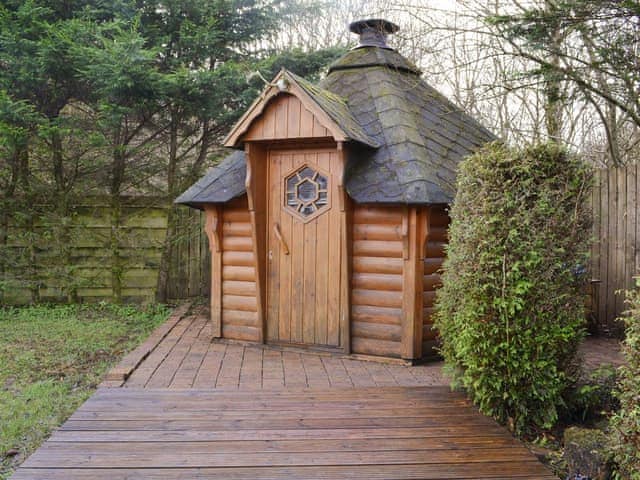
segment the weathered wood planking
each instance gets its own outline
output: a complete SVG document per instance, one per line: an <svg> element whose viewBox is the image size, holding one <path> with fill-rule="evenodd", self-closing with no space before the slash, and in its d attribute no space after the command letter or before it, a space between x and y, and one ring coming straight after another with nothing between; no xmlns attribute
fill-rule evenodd
<svg viewBox="0 0 640 480"><path fill-rule="evenodd" d="M591 261L592 278L594 282L592 288L592 312L594 319L593 329L606 334L619 332L620 326L615 320L624 312L624 300L622 291L634 287L633 276L638 275L640 264L637 243L640 239L640 223L638 219L638 210L640 190L638 183L638 164L624 167L596 170L591 200L593 211L593 242Z"/></svg>
<svg viewBox="0 0 640 480"><path fill-rule="evenodd" d="M105 197L86 197L78 204L70 205L73 214L69 219L69 242L70 256L67 263L55 243L51 241L51 225L37 223L31 233L20 222L18 213L9 219L6 245L0 245L6 255L13 259L11 267L6 266L5 279L11 287L0 292L0 302L4 304L30 303L32 294L27 285L38 284L39 300L53 302L66 301L65 286L76 285L79 301L94 302L111 299L114 293L112 284L109 242L111 229L116 227L119 240L119 253L123 266L122 284L124 300L134 302L154 301L158 277L158 271L167 228L167 213L169 208L175 209L178 234L172 241L172 255L169 261L168 299L181 299L207 295L209 290L209 263L207 242L202 230L202 214L198 211L170 205L165 197L123 198L123 217L120 227L112 226L109 202ZM35 245L35 259L24 257L25 245ZM73 272L66 281L64 272Z"/></svg>
<svg viewBox="0 0 640 480"><path fill-rule="evenodd" d="M71 479L177 478L274 479L286 478L357 479L523 478L543 480L555 477L504 429L475 410L463 396L444 387L377 387L336 389L327 394L324 390L293 389L277 392L270 391L238 392L214 390L171 390L101 389L81 407L14 475L15 480L40 479Z"/></svg>
<svg viewBox="0 0 640 480"><path fill-rule="evenodd" d="M213 342L213 327L203 306L191 308L191 315L184 316L184 309L180 309L152 334L148 340L109 372L102 387L146 387L192 388L277 389L296 387L364 387L394 385L410 386L417 385L443 385L447 382L440 369L440 363L430 363L411 367L398 363L379 366L375 362L359 360L345 355L325 352L318 352L266 345Z"/></svg>

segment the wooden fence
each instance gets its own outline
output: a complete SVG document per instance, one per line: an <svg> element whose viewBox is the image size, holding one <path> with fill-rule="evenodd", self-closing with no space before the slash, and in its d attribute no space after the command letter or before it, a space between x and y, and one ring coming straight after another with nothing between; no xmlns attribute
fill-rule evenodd
<svg viewBox="0 0 640 480"><path fill-rule="evenodd" d="M60 221L45 204L32 210L34 221L25 222L26 215L17 208L10 213L7 223L3 225L0 248L0 304L16 305L33 302L56 302L69 300L68 293L71 287L78 301L95 302L114 298L112 212L107 197L91 197L72 207L72 215L66 218L65 236L62 240ZM202 214L196 210L173 206L164 198L134 197L123 200L122 219L116 235L117 251L121 265L120 286L122 300L132 302L153 302L155 298L161 256L166 233L168 208L176 208L179 235L173 240L173 253L169 268L168 295L169 299L180 299L209 294L210 266L207 242L202 230Z"/></svg>
<svg viewBox="0 0 640 480"><path fill-rule="evenodd" d="M616 320L625 309L623 290L633 287L634 283L633 277L638 274L640 266L640 257L637 246L640 239L640 214L638 210L640 200L639 165L631 165L626 167L603 169L596 172L592 198L594 214L593 233L594 240L592 252L592 270L593 312L596 329L601 333L618 335L620 327Z"/></svg>
<svg viewBox="0 0 640 480"><path fill-rule="evenodd" d="M203 229L204 215L198 210L181 206L176 209L177 219L177 229L179 233L173 244L173 253L170 264L168 287L168 298L173 299L182 299L200 296L206 297L210 295L210 283L211 279L210 270L211 265L208 241Z"/></svg>

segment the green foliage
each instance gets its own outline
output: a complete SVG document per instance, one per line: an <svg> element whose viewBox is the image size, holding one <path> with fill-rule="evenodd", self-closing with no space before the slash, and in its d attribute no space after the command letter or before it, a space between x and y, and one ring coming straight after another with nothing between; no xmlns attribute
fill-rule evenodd
<svg viewBox="0 0 640 480"><path fill-rule="evenodd" d="M611 419L612 439L612 447L615 461L618 467L617 472L617 478L621 479L636 480L640 479L640 285L634 290L627 292L627 300L628 310L622 319L626 326L626 337L623 343L623 352L626 362L619 370L619 380L617 394L621 408Z"/></svg>
<svg viewBox="0 0 640 480"><path fill-rule="evenodd" d="M617 372L616 368L610 365L603 365L589 373L585 378L581 378L576 385L569 389L565 395L565 400L566 406L562 414L563 421L575 421L583 423L590 421L596 420L618 408L618 402L614 394L614 390L617 382Z"/></svg>
<svg viewBox="0 0 640 480"><path fill-rule="evenodd" d="M104 373L122 355L135 346L166 318L168 312L166 308L158 306L145 309L99 304L100 305L46 306L0 309L0 479L8 478L15 463L23 460L92 393ZM15 456L5 456L12 449L20 452Z"/></svg>
<svg viewBox="0 0 640 480"><path fill-rule="evenodd" d="M283 22L305 10L304 6L277 0L172 0L161 2L78 0L59 2L50 0L0 1L0 297L17 282L31 290L31 302L39 302L39 269L58 275L70 300L78 289L71 252L66 246L73 242L74 205L81 196L110 194L112 209L110 220L112 254L110 258L113 298L120 299L123 280L123 243L119 237L123 194L175 197L219 158L218 143L264 86L258 79L249 80L249 73L257 69L270 79L282 65L306 77L315 77L335 56L336 50L309 53L265 51L263 39L277 34ZM36 264L38 247L23 248L17 255L6 233L11 223L24 230L19 237L27 243L43 236L37 230L46 224L53 239L49 249L69 266L58 272ZM168 268L175 228L171 216L160 267L161 272Z"/></svg>
<svg viewBox="0 0 640 480"><path fill-rule="evenodd" d="M448 369L457 383L462 385L482 411L508 424L519 435L537 428L548 428L556 422L563 392L571 382L571 365L582 331L584 316L584 275L580 273L586 264L589 241L589 213L585 207L590 185L591 170L553 143L515 151L495 142L461 163L456 197L451 210L448 255L444 265L443 286L438 293L436 322L443 344L441 349Z"/></svg>

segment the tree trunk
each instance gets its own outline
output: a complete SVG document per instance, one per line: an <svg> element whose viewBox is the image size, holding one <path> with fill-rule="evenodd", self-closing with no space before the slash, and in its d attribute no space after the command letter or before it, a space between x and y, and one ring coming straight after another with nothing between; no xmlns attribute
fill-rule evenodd
<svg viewBox="0 0 640 480"><path fill-rule="evenodd" d="M166 303L168 299L170 268L173 250L173 246L176 236L176 223L177 219L176 215L175 208L172 202L176 195L177 185L178 139L178 131L177 112L173 111L169 134L169 159L167 171L167 190L170 202L167 214L167 225L161 258L158 276L156 292L156 300L161 303Z"/></svg>
<svg viewBox="0 0 640 480"><path fill-rule="evenodd" d="M122 218L122 200L119 193L112 193L110 209L111 211L111 227L109 245L111 260L111 277L112 299L114 303L118 304L122 303L122 287L123 267L120 249L120 233Z"/></svg>
<svg viewBox="0 0 640 480"><path fill-rule="evenodd" d="M40 300L40 280L38 277L38 273L35 241L36 243L35 221L36 211L36 199L32 189L30 181L29 152L26 146L19 150L17 159L18 161L18 171L19 183L23 190L26 199L25 206L25 229L27 233L27 238L28 244L26 250L28 262L27 266L24 271L26 275L26 281L31 297L31 304L37 304Z"/></svg>
<svg viewBox="0 0 640 480"><path fill-rule="evenodd" d="M62 291L68 303L78 303L77 285L74 273L75 268L72 262L71 253L72 242L70 208L68 186L65 178L63 149L62 140L58 132L54 129L51 135L53 173L55 185L55 211L56 215L52 223L51 228L58 233L53 240L56 244L56 248L58 255L57 261L59 274L58 276L62 282Z"/></svg>
<svg viewBox="0 0 640 480"><path fill-rule="evenodd" d="M121 129L117 129L114 136L114 148L112 154L112 172L110 192L111 226L109 245L111 260L111 277L112 299L114 303L122 303L122 288L124 268L120 248L120 240L122 221L122 206L121 190L125 172L126 160L126 146L122 140L127 137Z"/></svg>
<svg viewBox="0 0 640 480"><path fill-rule="evenodd" d="M559 53L552 53L550 63L554 68L544 75L544 93L546 98L545 105L545 119L547 134L550 139L559 142L562 140L562 112L563 104L560 78L558 72L560 65L560 58ZM559 52L562 40L559 27L555 27L551 32L551 43L553 52ZM545 5L546 10L551 13L555 9L554 2L546 0Z"/></svg>
<svg viewBox="0 0 640 480"><path fill-rule="evenodd" d="M175 206L169 205L167 213L167 228L163 246L158 276L156 295L156 300L161 303L166 303L169 298L170 267L174 252L173 244L177 235L177 214Z"/></svg>

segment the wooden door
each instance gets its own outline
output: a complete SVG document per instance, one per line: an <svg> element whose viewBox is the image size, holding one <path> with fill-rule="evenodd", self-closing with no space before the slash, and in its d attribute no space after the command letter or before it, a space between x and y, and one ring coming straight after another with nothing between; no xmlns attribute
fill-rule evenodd
<svg viewBox="0 0 640 480"><path fill-rule="evenodd" d="M267 290L267 340L271 342L328 346L339 347L340 342L341 220L340 214L338 182L342 173L335 149L306 150L270 150L268 158L269 191L268 195Z"/></svg>

